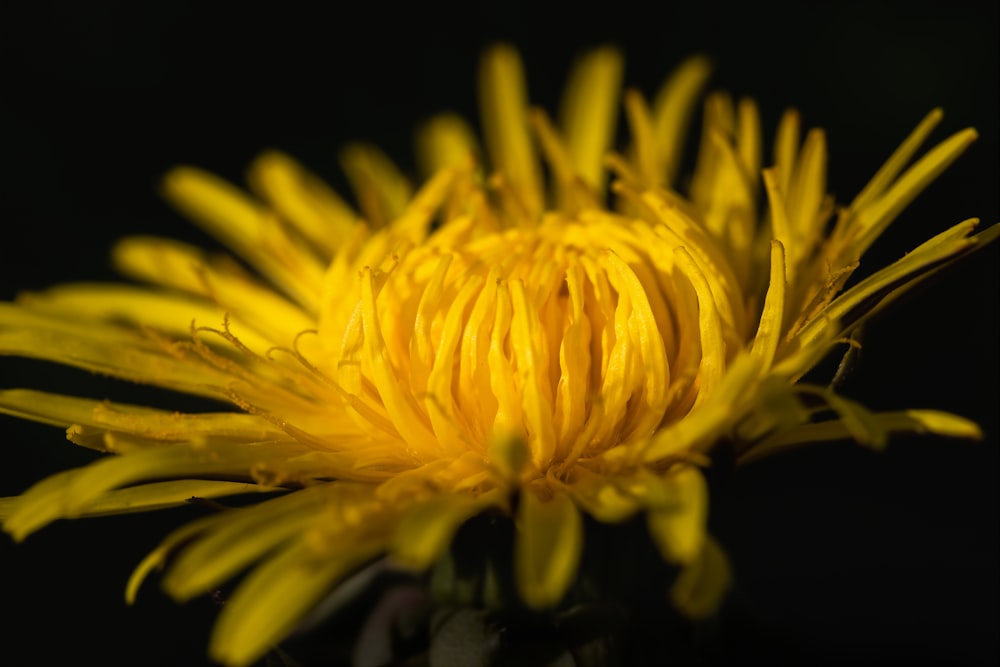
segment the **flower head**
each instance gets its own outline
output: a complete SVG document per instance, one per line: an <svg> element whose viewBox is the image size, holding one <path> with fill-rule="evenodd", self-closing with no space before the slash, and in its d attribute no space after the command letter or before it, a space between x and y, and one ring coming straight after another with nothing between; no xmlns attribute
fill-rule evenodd
<svg viewBox="0 0 1000 667"><path fill-rule="evenodd" d="M458 527L475 515L494 510L516 517L514 563L520 599L535 609L558 605L575 578L584 540L583 515L611 523L642 513L663 559L681 569L670 594L677 607L694 618L711 612L726 586L725 559L706 533L707 495L701 469L723 441L743 463L801 444L848 437L877 448L896 430L978 438L978 427L954 415L918 410L879 414L801 378L866 320L909 287L997 236L998 226L972 236L977 220L963 221L844 291L863 253L908 203L976 138L973 130L960 131L912 162L942 113L931 111L850 204L837 207L825 189L826 135L813 129L801 140L797 113L784 114L767 169L756 105L717 93L707 97L698 160L688 186L679 186L680 150L709 69L700 57L684 62L650 104L637 91L626 91L624 109L632 139L625 154L611 152L622 70L620 54L604 48L582 58L570 76L557 126L542 110L528 109L521 63L512 48L500 46L484 55L480 83L485 149L461 119L443 115L422 128L418 157L427 177L417 190L378 149L365 145L350 146L341 156L359 211L283 154L265 153L250 167L251 196L197 168L179 167L164 178L164 196L230 248L245 264L162 238L127 237L113 251L118 269L147 285L68 284L0 305L0 352L44 359L225 402L225 411L190 414L20 389L0 391L0 411L65 427L71 442L116 455L46 479L2 505L4 528L18 540L56 519L173 506L190 500L262 492L259 502L202 518L177 530L139 566L127 590L129 600L150 570L169 565L161 583L176 599L192 598L249 569L218 621L210 651L223 663L246 665L288 634L333 585L382 554L401 566L423 571L442 557Z"/></svg>

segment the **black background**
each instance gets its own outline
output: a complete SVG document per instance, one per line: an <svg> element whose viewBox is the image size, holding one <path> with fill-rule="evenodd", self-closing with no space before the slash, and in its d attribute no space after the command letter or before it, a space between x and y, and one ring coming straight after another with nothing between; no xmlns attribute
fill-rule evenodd
<svg viewBox="0 0 1000 667"><path fill-rule="evenodd" d="M828 129L831 191L848 201L916 122L937 104L947 112L937 139L971 124L980 129L980 141L904 213L863 262L863 271L890 261L934 233L970 216L998 221L997 15L994 3L665 3L429 5L249 6L157 1L40 3L0 14L0 298L69 279L112 279L106 253L114 238L129 232L157 233L212 244L155 198L155 179L173 164L193 162L237 181L254 153L270 147L285 149L342 189L335 151L348 139L374 140L411 171L411 128L425 116L451 108L473 119L476 59L483 46L500 37L515 42L526 58L532 101L552 108L574 54L610 40L626 51L626 82L650 94L673 65L690 52L706 52L716 60L715 86L758 98L769 134L784 106L798 106L806 123ZM880 456L843 442L750 466L714 491L712 526L733 559L745 621L726 632L722 657L733 664L793 658L805 664L994 664L998 661L997 250L995 246L912 294L869 329L860 368L843 390L874 408L937 407L978 419L988 435L979 445L932 439L900 439ZM7 619L0 624L0 665L201 664L214 608L208 600L177 607L148 584L134 609L122 603L123 584L135 563L170 529L196 513L183 509L157 514L58 523L18 545L0 536L0 594ZM0 495L13 495L46 474L90 460L53 429L0 417ZM1 360L0 386L31 386L140 402L163 396L42 364Z"/></svg>

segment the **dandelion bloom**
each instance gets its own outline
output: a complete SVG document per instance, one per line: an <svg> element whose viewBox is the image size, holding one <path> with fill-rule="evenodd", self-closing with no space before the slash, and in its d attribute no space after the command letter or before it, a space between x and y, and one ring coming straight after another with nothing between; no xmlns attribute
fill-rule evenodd
<svg viewBox="0 0 1000 667"><path fill-rule="evenodd" d="M799 116L790 110L781 119L767 169L756 105L718 93L708 96L696 166L683 186L678 174L689 121L709 73L703 58L684 62L650 103L634 90L623 96L631 143L621 155L612 149L622 74L621 55L605 48L583 56L571 73L557 123L526 104L523 68L515 51L503 45L486 52L480 68L483 148L461 118L441 115L419 133L418 158L426 179L417 190L376 147L352 145L341 156L358 211L283 154L265 153L249 169L252 196L197 168L178 167L163 180L164 195L244 262L161 238L127 237L113 251L120 271L146 285L72 284L22 296L15 304L0 304L0 353L43 359L224 402L226 411L190 414L23 389L0 391L0 411L63 427L72 443L116 455L52 476L0 505L5 530L19 540L57 519L163 508L201 499L260 493L256 502L201 518L177 530L140 564L127 587L129 601L150 571L166 566L161 585L177 600L189 599L249 570L222 611L209 648L214 658L231 665L247 665L284 638L336 584L378 556L419 572L441 559L462 523L487 511L509 514L516 522L513 562L520 599L536 610L557 606L573 583L584 546L584 516L611 523L643 515L656 548L679 572L669 593L674 606L695 619L712 613L727 586L726 559L706 532L707 492L702 470L718 443L730 445L739 464L808 443L850 437L878 449L892 432L927 432L976 439L979 429L960 417L924 409L877 414L827 388L798 381L867 319L912 285L998 236L997 225L975 236L976 219L961 222L845 290L859 259L904 207L976 138L964 129L914 159L942 115L932 110L849 205L837 206L825 190L826 135L811 129L801 141Z"/></svg>

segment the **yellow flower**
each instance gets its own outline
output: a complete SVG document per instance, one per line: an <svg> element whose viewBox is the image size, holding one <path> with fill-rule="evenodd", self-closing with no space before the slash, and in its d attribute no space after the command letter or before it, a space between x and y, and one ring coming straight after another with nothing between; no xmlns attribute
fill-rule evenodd
<svg viewBox="0 0 1000 667"><path fill-rule="evenodd" d="M663 559L681 569L670 593L675 606L694 618L712 613L727 584L726 560L706 532L707 492L701 470L717 442L731 443L740 464L801 444L847 437L881 448L891 432L910 431L979 438L977 426L950 414L920 410L875 414L828 388L798 382L802 376L838 346L849 344L852 331L906 289L999 235L1000 226L972 236L976 219L956 225L844 291L860 257L900 211L976 138L973 129L960 131L909 164L942 115L932 110L850 204L837 207L825 189L825 135L812 129L801 142L797 113L783 115L767 169L756 105L716 93L706 100L701 144L689 186L680 187L679 166L689 120L709 73L703 58L684 62L650 104L636 91L626 91L624 108L633 141L624 154L611 153L623 65L617 51L602 48L581 59L570 76L558 122L527 106L522 65L513 49L501 45L484 55L480 81L485 151L461 119L442 115L421 130L418 157L427 178L417 191L386 157L370 145L349 146L341 157L361 214L286 156L267 152L249 169L253 198L198 168L179 167L164 178L164 195L249 265L168 240L138 236L121 241L113 255L120 271L150 286L72 283L0 305L0 353L43 359L226 402L228 411L190 414L20 389L0 391L0 411L63 427L73 443L117 455L51 477L0 505L5 530L19 540L56 519L155 509L206 498L261 492L268 495L247 506L207 516L177 530L138 567L127 589L129 601L149 571L168 564L161 584L178 601L197 596L250 569L220 616L209 650L229 665L247 665L284 637L337 582L383 553L403 567L423 571L442 557L461 523L487 510L511 514L517 524L513 558L520 598L535 609L557 606L576 576L584 541L583 514L611 523L642 513ZM615 175L608 196L606 167Z"/></svg>

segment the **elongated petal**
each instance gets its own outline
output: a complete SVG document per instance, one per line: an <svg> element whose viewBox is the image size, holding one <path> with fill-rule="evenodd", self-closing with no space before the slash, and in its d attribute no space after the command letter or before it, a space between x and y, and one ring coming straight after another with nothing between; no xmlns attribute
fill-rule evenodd
<svg viewBox="0 0 1000 667"><path fill-rule="evenodd" d="M341 152L341 164L355 192L360 209L368 222L376 227L383 227L403 213L411 194L411 187L408 181L390 159L380 149L368 144L352 144Z"/></svg>
<svg viewBox="0 0 1000 667"><path fill-rule="evenodd" d="M594 208L598 207L594 187L590 187L578 172L576 165L557 129L553 127L547 115L543 111L535 109L530 116L530 120L539 142L542 153L551 167L555 183L556 206L568 212L584 208Z"/></svg>
<svg viewBox="0 0 1000 667"><path fill-rule="evenodd" d="M425 177L429 177L442 168L453 167L471 167L479 153L475 136L465 120L454 114L441 114L428 121L417 134L416 146L417 160Z"/></svg>
<svg viewBox="0 0 1000 667"><path fill-rule="evenodd" d="M981 244L969 235L979 222L972 219L961 223L927 241L901 259L864 280L835 299L822 312L800 331L798 335L807 341L815 337L831 321L853 324L872 312L880 304L900 294L899 289L916 280L921 274L934 269L941 262Z"/></svg>
<svg viewBox="0 0 1000 667"><path fill-rule="evenodd" d="M574 472L574 479L572 483L563 487L583 510L600 521L614 523L622 521L636 514L641 509L641 503L634 496L623 489L618 480L612 479L605 475L593 473L582 467L578 467Z"/></svg>
<svg viewBox="0 0 1000 667"><path fill-rule="evenodd" d="M854 211L860 210L884 193L933 130L940 122L944 114L940 108L936 108L929 113L894 152L851 203L850 209Z"/></svg>
<svg viewBox="0 0 1000 667"><path fill-rule="evenodd" d="M821 205L826 193L826 168L827 156L825 134L820 130L812 130L808 133L802 148L787 195L788 218L793 226L795 239L804 248L796 254L807 252L812 246L815 236L821 229L820 219Z"/></svg>
<svg viewBox="0 0 1000 667"><path fill-rule="evenodd" d="M221 387L225 382L218 372L194 360L179 358L138 333L92 323L88 328L76 323L29 314L22 309L10 308L5 304L0 304L0 355L11 355L51 361L134 382L154 385L217 399L224 395Z"/></svg>
<svg viewBox="0 0 1000 667"><path fill-rule="evenodd" d="M679 248L676 252L678 261L686 276L691 282L698 296L699 322L699 331L702 348L699 372L699 397L710 396L722 379L725 368L726 356L723 334L718 308L707 278L697 266L685 248Z"/></svg>
<svg viewBox="0 0 1000 667"><path fill-rule="evenodd" d="M336 193L287 155L276 151L269 151L256 158L249 171L249 182L275 209L286 220L304 237L317 246L327 257L331 257L352 234L354 228L358 223L358 215Z"/></svg>
<svg viewBox="0 0 1000 667"><path fill-rule="evenodd" d="M328 593L332 585L373 555L376 550L375 545L355 541L351 550L340 557L317 557L303 541L286 549L255 569L240 586L223 609L211 638L209 652L214 659L236 667L250 665L290 632L307 611Z"/></svg>
<svg viewBox="0 0 1000 667"><path fill-rule="evenodd" d="M905 172L881 196L859 210L856 214L856 231L852 230L857 240L853 245L854 250L859 254L869 247L874 241L898 215L918 194L959 156L978 136L977 132L972 128L956 133L936 146Z"/></svg>
<svg viewBox="0 0 1000 667"><path fill-rule="evenodd" d="M556 605L561 599L575 576L582 549L583 529L581 517L574 503L565 494L548 492L548 498L543 498L529 487L521 496L518 518L518 531L515 544L515 569L517 584L522 598L530 607L543 608Z"/></svg>
<svg viewBox="0 0 1000 667"><path fill-rule="evenodd" d="M107 492L91 503L87 507L80 515L90 517L143 512L185 505L199 499L208 499L234 496L251 493L267 493L279 491L282 489L263 487L251 483L189 479L166 482L159 482Z"/></svg>
<svg viewBox="0 0 1000 667"><path fill-rule="evenodd" d="M147 480L170 478L224 477L249 478L253 467L270 461L287 462L293 452L302 452L301 446L269 447L243 445L238 447L230 445L197 448L180 446L132 451L128 455L101 459L83 468L46 479L32 487L22 496L3 527L18 541L56 519L83 515L106 492Z"/></svg>
<svg viewBox="0 0 1000 667"><path fill-rule="evenodd" d="M788 193L790 189L798 156L801 120L798 111L789 108L781 117L776 135L774 147L774 166L776 173L776 182L781 193Z"/></svg>
<svg viewBox="0 0 1000 667"><path fill-rule="evenodd" d="M771 243L770 280L757 332L750 353L761 362L762 366L769 367L773 360L782 334L785 306L785 296L786 286L784 250L782 244L776 240Z"/></svg>
<svg viewBox="0 0 1000 667"><path fill-rule="evenodd" d="M653 106L654 128L658 159L658 170L662 177L662 184L671 185L675 183L685 141L687 128L699 94L705 85L711 72L710 60L702 56L695 56L685 61L676 69L657 94Z"/></svg>
<svg viewBox="0 0 1000 667"><path fill-rule="evenodd" d="M689 465L675 470L670 470L662 477L646 476L642 481L646 489L648 508L647 513L647 524L654 542L667 562L677 564L688 564L694 561L702 551L706 533L706 524L708 513L708 493L706 481L700 471Z"/></svg>
<svg viewBox="0 0 1000 667"><path fill-rule="evenodd" d="M510 335L512 344L517 356L517 365L522 374L520 385L524 419L529 435L528 444L532 451L532 459L539 469L544 469L549 465L555 451L555 432L552 417L553 410L551 388L546 386L547 382L546 364L542 358L541 333L541 324L529 302L523 281L515 281L511 290L512 295L513 315Z"/></svg>
<svg viewBox="0 0 1000 667"><path fill-rule="evenodd" d="M636 90L630 89L625 94L624 105L631 135L633 139L632 154L632 162L635 168L635 174L640 177L642 184L646 186L658 185L660 176L660 163L658 149L655 138L652 115L645 98Z"/></svg>
<svg viewBox="0 0 1000 667"><path fill-rule="evenodd" d="M134 322L179 334L189 333L192 318L207 322L222 322L226 312L203 300L176 294L114 283L74 283L54 287L41 292L23 294L18 297L18 304L31 309L76 316Z"/></svg>
<svg viewBox="0 0 1000 667"><path fill-rule="evenodd" d="M176 549L201 533L225 522L228 518L222 513L202 517L175 530L170 534L151 552L139 563L130 576L125 589L125 602L129 605L134 604L140 587L147 577L155 570L162 569L168 558Z"/></svg>
<svg viewBox="0 0 1000 667"><path fill-rule="evenodd" d="M190 545L185 547L173 562L162 582L164 590L178 601L185 601L196 595L202 594L230 578L274 549L299 537L316 521L331 493L330 489L320 486L294 493L247 508L227 511L225 519L217 523L212 531L204 533Z"/></svg>
<svg viewBox="0 0 1000 667"><path fill-rule="evenodd" d="M636 448L642 460L651 462L694 451L713 443L717 437L726 432L746 407L746 399L754 381L758 379L760 372L759 362L746 354L735 359L715 392L707 399L689 413L687 417L660 430L647 442ZM606 457L614 460L620 458L625 459L632 455L628 448L621 447L607 451Z"/></svg>
<svg viewBox="0 0 1000 667"><path fill-rule="evenodd" d="M198 441L212 437L253 442L280 438L284 434L257 416L240 413L215 413L185 414L154 409L143 406L116 403L24 389L0 390L0 412L61 427L80 425L116 431L163 441Z"/></svg>
<svg viewBox="0 0 1000 667"><path fill-rule="evenodd" d="M878 422L880 429L893 433L934 434L949 437L977 440L982 438L982 430L973 422L954 414L930 410L907 410L898 412L876 413L871 417ZM842 419L807 424L778 432L758 442L737 460L742 465L763 459L775 454L811 444L839 440L853 437L852 429Z"/></svg>
<svg viewBox="0 0 1000 667"><path fill-rule="evenodd" d="M362 276L364 339L364 348L379 395L386 407L389 416L400 433L410 441L416 443L436 443L434 436L412 397L398 383L383 339L375 302L375 290L370 270Z"/></svg>
<svg viewBox="0 0 1000 667"><path fill-rule="evenodd" d="M720 607L732 581L731 571L725 553L712 537L708 536L698 558L683 569L671 587L670 598L675 607L688 618L698 620L712 617Z"/></svg>
<svg viewBox="0 0 1000 667"><path fill-rule="evenodd" d="M113 260L117 268L128 275L150 283L203 296L277 343L287 344L299 332L315 327L315 320L303 309L232 265L228 266L210 262L201 251L184 244L147 237L130 237L118 242L113 250ZM216 326L219 322L212 320L202 324Z"/></svg>
<svg viewBox="0 0 1000 667"><path fill-rule="evenodd" d="M501 172L528 215L533 218L542 211L542 192L536 156L530 140L523 66L516 51L509 46L501 45L488 50L483 57L480 67L480 103L486 144L492 166Z"/></svg>
<svg viewBox="0 0 1000 667"><path fill-rule="evenodd" d="M396 561L407 567L420 571L430 566L445 553L456 530L467 520L487 506L488 499L449 494L438 496L410 507L400 516L395 532L390 552Z"/></svg>
<svg viewBox="0 0 1000 667"><path fill-rule="evenodd" d="M616 49L604 47L589 52L575 63L564 91L560 109L560 124L566 138L570 156L578 172L597 194L603 192L603 159L613 140L622 73L622 56Z"/></svg>
<svg viewBox="0 0 1000 667"><path fill-rule="evenodd" d="M880 420L871 412L859 404L855 402L827 391L823 397L828 403L840 416L843 424L854 439L858 442L876 449L884 449L886 444L887 432Z"/></svg>
<svg viewBox="0 0 1000 667"><path fill-rule="evenodd" d="M311 304L319 294L323 267L297 240L289 236L279 224L272 213L230 184L207 172L191 167L177 167L163 179L162 191L167 199L269 278L301 305Z"/></svg>

